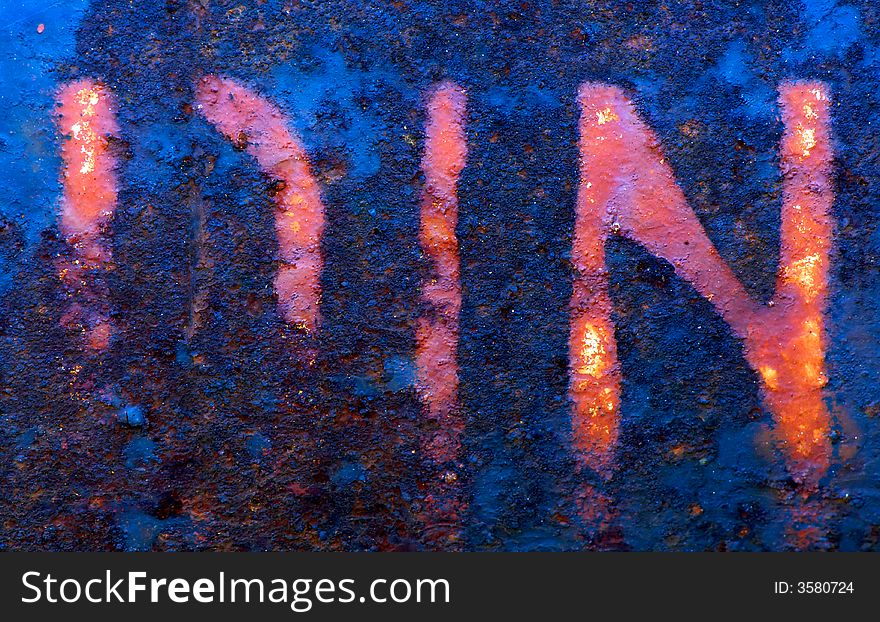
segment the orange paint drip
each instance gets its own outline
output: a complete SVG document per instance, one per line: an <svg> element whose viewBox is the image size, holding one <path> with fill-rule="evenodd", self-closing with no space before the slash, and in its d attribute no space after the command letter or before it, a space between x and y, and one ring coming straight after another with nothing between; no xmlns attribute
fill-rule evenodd
<svg viewBox="0 0 880 622"><path fill-rule="evenodd" d="M108 291L101 277L111 266L111 253L106 243L105 231L117 204L116 156L109 149L109 137L117 135L119 131L113 110L114 104L112 96L103 85L87 78L64 86L57 95L59 129L64 138L61 149L63 168L63 185L60 230L73 251L70 256L59 261L57 267L71 303L62 317L62 324L69 327L79 327L85 334L86 347L96 352L108 348L113 329L110 318Z"/></svg>
<svg viewBox="0 0 880 622"><path fill-rule="evenodd" d="M417 383L427 419L422 444L423 453L435 467L441 467L426 497L426 520L436 527L438 523L451 526L458 522L461 506L455 492L458 477L453 469L460 452L461 436L464 427L458 404L458 384L457 351L461 294L458 242L456 235L458 212L457 182L466 160L467 150L464 126L466 96L463 90L449 82L434 89L427 106L428 117L422 166L425 177L425 185L421 205L420 245L429 265L429 275L422 285L422 300L424 311L417 324ZM441 529L430 539L437 540L455 538Z"/></svg>
<svg viewBox="0 0 880 622"><path fill-rule="evenodd" d="M714 247L674 179L671 168L661 156L657 139L638 117L632 105L618 88L597 84L584 84L579 93L581 169L573 257L577 272L571 306L570 367L574 441L583 465L608 476L618 435L619 376L604 261L604 242L609 232L618 232L642 244L648 251L672 264L676 271L714 305L719 314L745 342L747 360L762 378L765 401L774 418L778 439L790 473L800 482L815 483L827 469L830 452L828 436L830 418L821 398L825 381L823 317L831 227L828 213L833 197L829 176L831 158L827 95L823 86L813 83L784 85L781 98L786 129L781 150L785 189L782 216L782 266L773 305L764 308L751 298Z"/></svg>
<svg viewBox="0 0 880 622"><path fill-rule="evenodd" d="M320 325L320 278L323 262L320 245L325 221L325 215L318 184L311 172L306 152L298 138L291 133L284 115L276 106L247 88L230 79L207 75L198 83L196 95L202 114L225 136L256 159L262 170L282 185L273 197L277 207L275 225L281 263L274 282L280 313L286 322L312 333Z"/></svg>

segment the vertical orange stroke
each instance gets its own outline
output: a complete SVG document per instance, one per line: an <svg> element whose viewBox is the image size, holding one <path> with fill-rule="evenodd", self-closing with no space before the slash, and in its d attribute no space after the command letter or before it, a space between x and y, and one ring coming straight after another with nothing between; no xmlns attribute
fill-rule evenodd
<svg viewBox="0 0 880 622"><path fill-rule="evenodd" d="M828 89L819 82L796 82L783 85L780 91L780 101L785 128L781 145L781 165L783 177L780 264L773 307L762 310L747 341L747 356L763 378L766 400L776 418L776 435L786 453L792 474L799 481L815 484L828 468L830 461L830 415L823 399L823 388L827 382L825 367L825 328L824 323L832 229L830 210L834 199L831 178L832 154Z"/></svg>
<svg viewBox="0 0 880 622"><path fill-rule="evenodd" d="M101 274L110 268L111 251L107 244L105 232L117 204L116 158L109 148L109 137L117 135L119 131L114 112L114 99L104 85L88 78L64 85L57 95L59 128L64 138L61 149L63 179L60 230L72 249L72 256L58 262L59 275L72 301L62 318L62 323L67 326L80 325L85 333L85 344L91 351L104 351L109 345L113 330L110 314L109 295Z"/></svg>
<svg viewBox="0 0 880 622"><path fill-rule="evenodd" d="M211 75L203 77L197 85L196 96L202 114L230 140L256 159L260 168L281 184L274 196L276 206L275 225L281 263L274 281L280 315L289 323L312 334L320 325L320 278L323 262L320 244L325 221L325 215L318 184L311 173L307 153L298 138L290 132L285 116L276 106L247 88L230 79Z"/></svg>
<svg viewBox="0 0 880 622"><path fill-rule="evenodd" d="M621 233L667 261L709 301L745 344L747 361L761 376L765 402L772 414L788 470L797 481L815 483L828 468L829 451L829 417L820 392L825 381L823 316L831 229L829 211L833 196L829 178L831 156L826 89L818 83L796 83L781 87L785 132L782 145L784 196L782 215L781 269L774 302L766 308L753 301L712 244L677 184L670 166L662 157L656 137L639 119L631 103L617 87L587 83L579 92L581 169L573 252L576 275L572 300L570 347L570 373L575 447L584 465L607 476L612 462L619 429L619 374L608 295L603 245L608 232Z"/></svg>
<svg viewBox="0 0 880 622"><path fill-rule="evenodd" d="M577 199L572 252L572 261L575 271L570 309L570 394L573 406L573 439L575 450L581 463L606 477L610 475L619 431L619 410L620 375L611 316L612 306L608 288L604 246L609 231L608 206L615 184L615 171L623 166L625 152L620 142L609 140L606 118L601 116L596 124L597 114L604 115L604 101L613 95L612 89L599 86L583 86L578 97L581 107L580 130L580 182Z"/></svg>
<svg viewBox="0 0 880 622"><path fill-rule="evenodd" d="M422 168L425 178L420 215L420 246L429 263L429 275L423 283L421 295L423 312L417 323L417 384L427 420L421 449L435 471L438 467L442 471L430 486L426 502L427 521L442 532L444 523L448 526L457 522L460 509L455 493L457 476L454 463L459 457L463 424L459 408L457 353L461 291L458 242L456 235L458 215L457 182L466 160L467 150L464 124L467 94L452 83L444 83L435 88L427 104L427 120Z"/></svg>

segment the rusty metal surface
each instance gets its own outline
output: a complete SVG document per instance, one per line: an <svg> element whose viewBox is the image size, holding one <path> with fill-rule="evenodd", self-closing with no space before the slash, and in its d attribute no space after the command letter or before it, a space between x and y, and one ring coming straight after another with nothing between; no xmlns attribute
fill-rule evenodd
<svg viewBox="0 0 880 622"><path fill-rule="evenodd" d="M42 4L18 1L2 2L8 38L0 63L4 109L0 153L4 181L0 228L0 285L3 289L0 394L0 546L11 550L206 549L411 550L434 546L420 519L428 475L419 444L424 422L415 384L415 331L425 260L418 243L426 92L446 79L467 89L467 161L457 189L462 302L458 359L464 433L458 480L467 506L454 549L778 550L794 546L784 532L795 487L768 435L773 425L739 340L695 289L636 243L613 237L606 246L622 379L622 424L617 471L605 487L618 509L613 525L591 532L577 508L583 480L572 456L567 366L572 233L578 178L578 86L587 79L622 86L655 133L687 199L725 260L753 298L770 300L778 263L781 193L778 148L782 131L776 88L787 79L821 79L833 94L835 226L826 328L833 465L823 482L821 535L811 548L872 551L880 545L880 491L878 270L880 11L874 2L565 2L334 2L184 0ZM92 354L60 324L64 306L55 261L69 251L57 225L60 168L53 99L59 85L85 76L103 81L118 100L119 201L112 222L112 266L106 279L118 332L105 355ZM197 112L195 88L202 75L230 75L276 103L306 146L326 210L320 334L308 338L278 317L272 284L275 268L274 182Z"/></svg>

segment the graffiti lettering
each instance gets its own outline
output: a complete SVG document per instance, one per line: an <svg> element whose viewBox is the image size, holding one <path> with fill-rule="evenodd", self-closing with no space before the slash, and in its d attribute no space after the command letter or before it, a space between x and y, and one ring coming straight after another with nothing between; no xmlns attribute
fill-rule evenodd
<svg viewBox="0 0 880 622"><path fill-rule="evenodd" d="M832 159L828 91L820 82L796 82L782 85L779 100L785 127L781 148L783 191L780 265L774 297L766 306L752 300L707 236L660 152L658 142L619 88L590 82L580 87L580 175L572 256L576 272L570 306L569 373L574 448L581 466L608 480L613 473L620 428L620 376L604 252L605 243L611 233L627 236L670 264L708 300L744 344L746 359L761 379L764 400L774 419L776 437L790 475L806 489L815 489L830 463L830 415L823 401L825 340L824 320L831 233L830 208L834 197L829 174ZM458 177L466 163L465 91L446 82L432 90L427 104L419 242L429 267L421 289L422 310L416 328L417 388L425 413L421 449L435 479L427 487L423 521L447 543L455 538L455 525L464 506L457 488L457 464L465 425L459 409L457 355L461 293L458 239ZM318 184L310 171L307 153L277 106L231 79L206 75L195 89L200 111L227 139L252 156L277 185L275 224L280 264L274 283L280 313L286 322L312 334L320 325L321 238L326 219ZM71 257L58 263L61 279L76 298L62 321L83 326L91 350L106 350L112 332L105 289L93 275L109 265L110 253L102 234L116 204L114 161L107 138L118 132L108 91L96 82L85 80L66 85L59 94L64 178L61 229L72 248ZM586 501L588 515L605 496L593 490Z"/></svg>

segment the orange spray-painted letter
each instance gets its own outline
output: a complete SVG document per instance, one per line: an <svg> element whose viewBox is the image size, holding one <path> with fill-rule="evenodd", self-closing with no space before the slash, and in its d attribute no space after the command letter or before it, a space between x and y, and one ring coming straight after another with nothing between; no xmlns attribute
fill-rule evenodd
<svg viewBox="0 0 880 622"><path fill-rule="evenodd" d="M821 394L825 381L823 312L825 304L831 229L830 213L833 195L830 179L831 151L827 89L817 82L783 84L780 100L786 128L781 147L783 186L781 261L776 294L770 306L753 301L712 244L676 182L669 164L660 156L656 137L639 119L631 103L618 88L597 84L584 84L579 93L581 175L577 206L573 259L577 272L571 306L570 351L570 392L573 405L574 444L583 465L607 476L611 471L619 427L619 375L604 261L604 240L615 231L642 244L649 252L667 261L708 300L744 342L747 361L761 376L765 402L774 419L777 440L793 479L812 487L826 471L830 460L830 417Z"/></svg>

